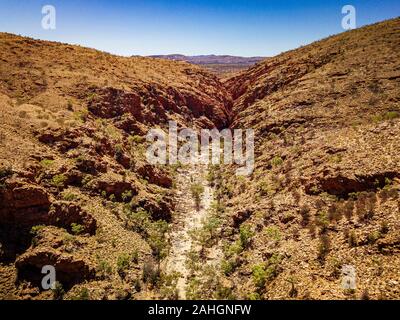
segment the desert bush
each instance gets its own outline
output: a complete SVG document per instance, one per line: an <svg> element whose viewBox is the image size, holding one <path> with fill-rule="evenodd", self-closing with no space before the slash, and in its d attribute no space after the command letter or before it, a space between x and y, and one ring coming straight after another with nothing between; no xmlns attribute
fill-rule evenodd
<svg viewBox="0 0 400 320"><path fill-rule="evenodd" d="M251 240L254 235L254 231L251 229L250 225L246 224L241 226L239 231L240 241L241 244L243 248L245 248L250 244Z"/></svg>
<svg viewBox="0 0 400 320"><path fill-rule="evenodd" d="M244 249L242 244L240 240L236 241L227 247L226 250L225 254L227 257L231 257L240 254L243 250Z"/></svg>
<svg viewBox="0 0 400 320"><path fill-rule="evenodd" d="M55 160L49 159L44 159L40 161L40 165L44 168L46 169L51 167L53 165L54 161Z"/></svg>
<svg viewBox="0 0 400 320"><path fill-rule="evenodd" d="M117 259L117 270L118 274L122 275L123 274L125 270L129 268L129 265L131 260L131 256L128 254L121 254Z"/></svg>
<svg viewBox="0 0 400 320"><path fill-rule="evenodd" d="M80 224L75 223L71 223L71 232L76 235L82 234L85 230L84 226Z"/></svg>
<svg viewBox="0 0 400 320"><path fill-rule="evenodd" d="M112 268L110 264L107 261L103 260L99 260L97 266L97 271L103 276L110 275L112 272Z"/></svg>
<svg viewBox="0 0 400 320"><path fill-rule="evenodd" d="M370 233L369 233L367 238L368 242L368 243L373 244L382 236L380 232L378 231L374 231Z"/></svg>
<svg viewBox="0 0 400 320"><path fill-rule="evenodd" d="M381 224L380 229L380 233L385 234L387 234L389 231L389 225L387 221L382 221Z"/></svg>
<svg viewBox="0 0 400 320"><path fill-rule="evenodd" d="M71 300L77 300L81 301L86 300L90 300L90 297L89 292L87 288L82 288L77 294L71 297Z"/></svg>
<svg viewBox="0 0 400 320"><path fill-rule="evenodd" d="M141 144L145 142L145 138L141 136L137 135L131 135L133 136L129 136L128 141L131 144Z"/></svg>
<svg viewBox="0 0 400 320"><path fill-rule="evenodd" d="M327 212L323 211L319 211L316 217L316 224L320 227L322 232L324 232L329 225L329 220Z"/></svg>
<svg viewBox="0 0 400 320"><path fill-rule="evenodd" d="M72 101L69 100L67 103L67 110L72 111L74 110Z"/></svg>
<svg viewBox="0 0 400 320"><path fill-rule="evenodd" d="M204 187L202 184L198 183L193 183L191 186L191 193L193 198L195 202L196 208L199 210L201 202L201 197L204 192Z"/></svg>
<svg viewBox="0 0 400 320"><path fill-rule="evenodd" d="M352 247L356 247L358 245L358 241L357 236L354 230L350 232L348 236L348 242L351 248Z"/></svg>
<svg viewBox="0 0 400 320"><path fill-rule="evenodd" d="M56 187L59 188L60 188L64 187L66 182L67 182L67 177L64 175L63 174L59 174L52 177L51 184Z"/></svg>
<svg viewBox="0 0 400 320"><path fill-rule="evenodd" d="M37 226L32 226L30 232L30 234L34 237L35 237L39 234L42 229L46 227L45 225L35 225Z"/></svg>
<svg viewBox="0 0 400 320"><path fill-rule="evenodd" d="M252 271L253 282L258 289L263 289L266 283L267 277L267 273L263 264L260 264L253 266Z"/></svg>
<svg viewBox="0 0 400 320"><path fill-rule="evenodd" d="M54 288L51 289L53 294L53 300L63 300L64 294L65 296L65 290L64 292L63 285L59 282L58 281L54 284Z"/></svg>
<svg viewBox="0 0 400 320"><path fill-rule="evenodd" d="M265 230L266 235L271 239L278 242L279 241L281 240L281 236L280 229L276 226L268 226Z"/></svg>
<svg viewBox="0 0 400 320"><path fill-rule="evenodd" d="M248 300L256 301L257 300L262 300L261 297L261 295L259 293L255 292L251 293L248 296Z"/></svg>
<svg viewBox="0 0 400 320"><path fill-rule="evenodd" d="M234 259L230 259L228 260L222 260L221 265L221 269L223 273L227 276L229 276L235 269L237 265L235 260Z"/></svg>
<svg viewBox="0 0 400 320"><path fill-rule="evenodd" d="M143 266L142 275L142 280L146 283L148 283L154 286L156 286L160 279L160 271L158 267L152 262L150 261L146 261Z"/></svg>
<svg viewBox="0 0 400 320"><path fill-rule="evenodd" d="M275 253L267 260L266 272L267 280L271 280L273 279L280 273L281 269L280 265L283 259L283 256L279 254Z"/></svg>
<svg viewBox="0 0 400 320"><path fill-rule="evenodd" d="M277 167L283 164L283 159L279 156L275 156L271 161L272 168L273 167Z"/></svg>
<svg viewBox="0 0 400 320"><path fill-rule="evenodd" d="M319 241L318 252L318 258L320 261L324 261L326 257L330 250L330 244L331 246L329 235L327 234L322 234L320 237Z"/></svg>
<svg viewBox="0 0 400 320"><path fill-rule="evenodd" d="M344 208L344 214L347 219L350 220L352 217L354 209L354 202L353 200L349 200L345 203Z"/></svg>
<svg viewBox="0 0 400 320"><path fill-rule="evenodd" d="M153 255L159 260L165 257L166 253L168 249L168 244L165 238L165 234L168 230L168 222L161 220L153 222L150 219L150 215L144 210L139 210L134 212L128 212L128 222L127 220L128 225L132 230L141 234L146 240L150 246L153 252Z"/></svg>
<svg viewBox="0 0 400 320"><path fill-rule="evenodd" d="M342 217L342 213L339 206L334 203L329 207L328 212L328 220L331 222L339 221Z"/></svg>
<svg viewBox="0 0 400 320"><path fill-rule="evenodd" d="M84 123L88 120L89 113L90 112L86 109L83 110L74 112L74 115L75 119L80 121Z"/></svg>
<svg viewBox="0 0 400 320"><path fill-rule="evenodd" d="M387 120L392 120L400 117L400 116L399 112L395 111L390 111L386 113L385 112L384 119Z"/></svg>
<svg viewBox="0 0 400 320"><path fill-rule="evenodd" d="M300 207L300 214L302 218L301 224L303 225L301 226L307 226L309 224L310 220L310 207L306 205L304 205Z"/></svg>
<svg viewBox="0 0 400 320"><path fill-rule="evenodd" d="M114 154L115 160L119 162L123 157L124 153L123 148L121 144L117 144L116 146L115 144L114 150Z"/></svg>
<svg viewBox="0 0 400 320"><path fill-rule="evenodd" d="M122 200L125 202L127 202L131 200L133 196L132 192L131 190L127 190L123 192L121 196Z"/></svg>
<svg viewBox="0 0 400 320"><path fill-rule="evenodd" d="M62 196L63 200L68 201L73 201L77 199L78 197L78 195L71 192L64 191L62 194Z"/></svg>

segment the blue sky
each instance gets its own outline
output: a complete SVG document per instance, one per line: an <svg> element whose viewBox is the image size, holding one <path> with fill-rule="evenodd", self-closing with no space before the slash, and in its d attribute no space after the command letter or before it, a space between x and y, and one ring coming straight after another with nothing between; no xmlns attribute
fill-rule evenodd
<svg viewBox="0 0 400 320"><path fill-rule="evenodd" d="M218 1L202 0L191 1L187 0L133 0L129 1L119 0L88 0L84 1L72 0L0 0L0 31L14 33L41 39L72 43L95 48L120 55L141 55L179 53L190 55L201 54L226 54L248 56L271 56L279 53L343 31L341 24L342 15L341 8L348 3L357 9L357 27L391 18L400 16L400 0L349 0L345 1L285 0L222 0ZM45 30L41 28L42 6L48 4L55 6L57 14L56 30Z"/></svg>

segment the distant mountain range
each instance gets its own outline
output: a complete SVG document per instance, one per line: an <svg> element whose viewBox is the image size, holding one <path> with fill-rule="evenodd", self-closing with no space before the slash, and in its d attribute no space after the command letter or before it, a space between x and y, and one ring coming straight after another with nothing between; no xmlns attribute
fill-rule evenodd
<svg viewBox="0 0 400 320"><path fill-rule="evenodd" d="M266 58L264 57L245 57L226 55L207 55L187 56L179 54L171 54L169 55L153 55L148 57L155 58L164 59L178 61L183 61L197 65L201 65L214 72L218 74L225 74L239 71L247 68Z"/></svg>
<svg viewBox="0 0 400 320"><path fill-rule="evenodd" d="M233 64L252 65L266 58L264 57L245 57L225 55L205 55L187 56L179 54L172 54L168 55L155 55L149 56L153 58L158 58L171 60L184 61L195 64L205 65L210 64Z"/></svg>

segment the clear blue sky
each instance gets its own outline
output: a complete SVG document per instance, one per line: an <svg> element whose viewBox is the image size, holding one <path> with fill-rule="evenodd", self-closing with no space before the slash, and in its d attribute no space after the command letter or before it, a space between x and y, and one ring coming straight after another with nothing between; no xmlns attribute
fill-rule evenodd
<svg viewBox="0 0 400 320"><path fill-rule="evenodd" d="M400 16L400 0L394 0L335 0L316 1L312 0L222 0L218 1L202 0L191 1L187 0L133 0L129 1L119 0L87 0L83 1L73 0L0 0L0 31L14 33L41 39L58 41L82 45L121 55L141 55L179 53L191 55L200 54L227 54L247 56L271 56L279 53L343 31L341 27L342 5L351 4L357 9L357 27L395 17ZM42 6L47 4L54 5L57 11L57 30L45 30L41 28Z"/></svg>

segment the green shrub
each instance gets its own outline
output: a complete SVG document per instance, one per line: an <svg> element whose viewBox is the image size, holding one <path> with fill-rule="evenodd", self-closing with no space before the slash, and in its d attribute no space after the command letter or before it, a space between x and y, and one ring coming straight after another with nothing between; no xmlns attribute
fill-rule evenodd
<svg viewBox="0 0 400 320"><path fill-rule="evenodd" d="M118 145L115 145L114 149L115 159L118 161L122 158L123 154L123 148L121 144L116 144Z"/></svg>
<svg viewBox="0 0 400 320"><path fill-rule="evenodd" d="M279 254L275 253L268 259L267 263L266 272L266 276L268 280L272 280L273 279L278 275L281 270L280 265L283 258L283 256Z"/></svg>
<svg viewBox="0 0 400 320"><path fill-rule="evenodd" d="M54 160L48 159L44 159L40 161L40 165L44 168L48 168L52 166L54 162Z"/></svg>
<svg viewBox="0 0 400 320"><path fill-rule="evenodd" d="M52 177L51 184L56 187L59 188L65 187L64 186L67 181L67 177L65 175L61 174L60 174Z"/></svg>
<svg viewBox="0 0 400 320"><path fill-rule="evenodd" d="M71 232L76 235L82 234L85 230L84 226L80 224L75 223L71 223Z"/></svg>
<svg viewBox="0 0 400 320"><path fill-rule="evenodd" d="M53 294L53 300L62 300L65 294L65 292L61 283L57 281L54 285L54 288L51 289Z"/></svg>
<svg viewBox="0 0 400 320"><path fill-rule="evenodd" d="M317 225L321 227L323 229L327 228L329 225L329 218L327 212L323 211L319 211L317 215L316 220Z"/></svg>
<svg viewBox="0 0 400 320"><path fill-rule="evenodd" d="M127 202L131 200L133 196L132 192L131 190L127 190L123 192L121 196L122 200L125 202Z"/></svg>
<svg viewBox="0 0 400 320"><path fill-rule="evenodd" d="M123 272L130 267L129 266L131 260L131 256L128 254L123 254L119 256L117 260L117 272L119 273Z"/></svg>
<svg viewBox="0 0 400 320"><path fill-rule="evenodd" d="M357 236L355 232L356 231L351 231L349 234L349 236L348 241L350 246L352 247L356 247L358 244Z"/></svg>
<svg viewBox="0 0 400 320"><path fill-rule="evenodd" d="M388 112L384 115L384 119L387 120L392 120L398 118L399 118L400 115L399 112L395 111L390 111Z"/></svg>
<svg viewBox="0 0 400 320"><path fill-rule="evenodd" d="M33 236L37 236L44 227L45 229L45 225L35 225L37 226L32 226L31 231L30 229L30 234Z"/></svg>
<svg viewBox="0 0 400 320"><path fill-rule="evenodd" d="M72 111L74 110L72 101L69 100L67 103L67 110Z"/></svg>
<svg viewBox="0 0 400 320"><path fill-rule="evenodd" d="M89 111L86 109L83 110L74 112L75 119L80 121L85 122L87 121L89 115Z"/></svg>
<svg viewBox="0 0 400 320"><path fill-rule="evenodd" d="M235 261L231 260L222 260L221 265L221 269L223 273L227 276L228 276L235 270L236 266L236 265Z"/></svg>
<svg viewBox="0 0 400 320"><path fill-rule="evenodd" d="M377 240L381 238L382 235L381 234L379 231L375 231L368 234L368 241L370 244L374 244Z"/></svg>
<svg viewBox="0 0 400 320"><path fill-rule="evenodd" d="M73 300L81 300L79 301L86 300L90 300L90 297L89 292L87 288L82 288L77 295L74 296L70 299Z"/></svg>
<svg viewBox="0 0 400 320"><path fill-rule="evenodd" d="M330 239L328 235L326 234L322 234L320 237L320 239L318 249L318 259L323 261L327 255L330 249Z"/></svg>
<svg viewBox="0 0 400 320"><path fill-rule="evenodd" d="M226 252L226 256L228 257L232 257L232 256L240 254L243 250L244 249L242 244L240 240L239 240L237 241L236 241L227 248Z"/></svg>
<svg viewBox="0 0 400 320"><path fill-rule="evenodd" d="M281 157L277 156L276 156L271 160L271 164L274 168L275 167L279 166L283 164L283 159Z"/></svg>
<svg viewBox="0 0 400 320"><path fill-rule="evenodd" d="M132 135L134 136L130 136L128 139L131 144L140 144L144 142L145 140L145 138L141 136L137 135Z"/></svg>
<svg viewBox="0 0 400 320"><path fill-rule="evenodd" d="M274 226L270 226L266 228L265 232L267 236L271 239L275 241L280 241L281 239L280 229L278 227Z"/></svg>
<svg viewBox="0 0 400 320"><path fill-rule="evenodd" d="M260 289L264 288L266 281L267 277L267 273L263 264L259 264L252 267L252 275L255 286L259 288Z"/></svg>
<svg viewBox="0 0 400 320"><path fill-rule="evenodd" d="M104 276L112 273L112 268L110 264L106 261L104 260L99 260L98 263L97 267L97 271Z"/></svg>
<svg viewBox="0 0 400 320"><path fill-rule="evenodd" d="M193 183L191 186L191 193L196 205L197 210L198 209L200 208L201 198L201 197L204 192L204 187L202 184L198 183Z"/></svg>
<svg viewBox="0 0 400 320"><path fill-rule="evenodd" d="M257 300L261 300L261 295L259 293L255 292L254 292L250 294L249 293L248 300L256 301Z"/></svg>
<svg viewBox="0 0 400 320"><path fill-rule="evenodd" d="M249 244L251 240L254 235L254 233L249 225L242 225L240 228L240 241L242 245L243 248L246 248Z"/></svg>
<svg viewBox="0 0 400 320"><path fill-rule="evenodd" d="M144 263L143 267L142 278L145 283L149 283L153 285L154 287L159 282L160 278L160 271L158 267L153 263L149 261L148 261Z"/></svg>
<svg viewBox="0 0 400 320"><path fill-rule="evenodd" d="M150 223L148 227L148 234L147 241L152 249L154 255L159 261L167 255L168 244L165 238L165 234L168 230L168 222L161 220Z"/></svg>
<svg viewBox="0 0 400 320"><path fill-rule="evenodd" d="M73 201L77 199L78 197L79 196L71 192L63 192L62 196L63 200L68 201Z"/></svg>

